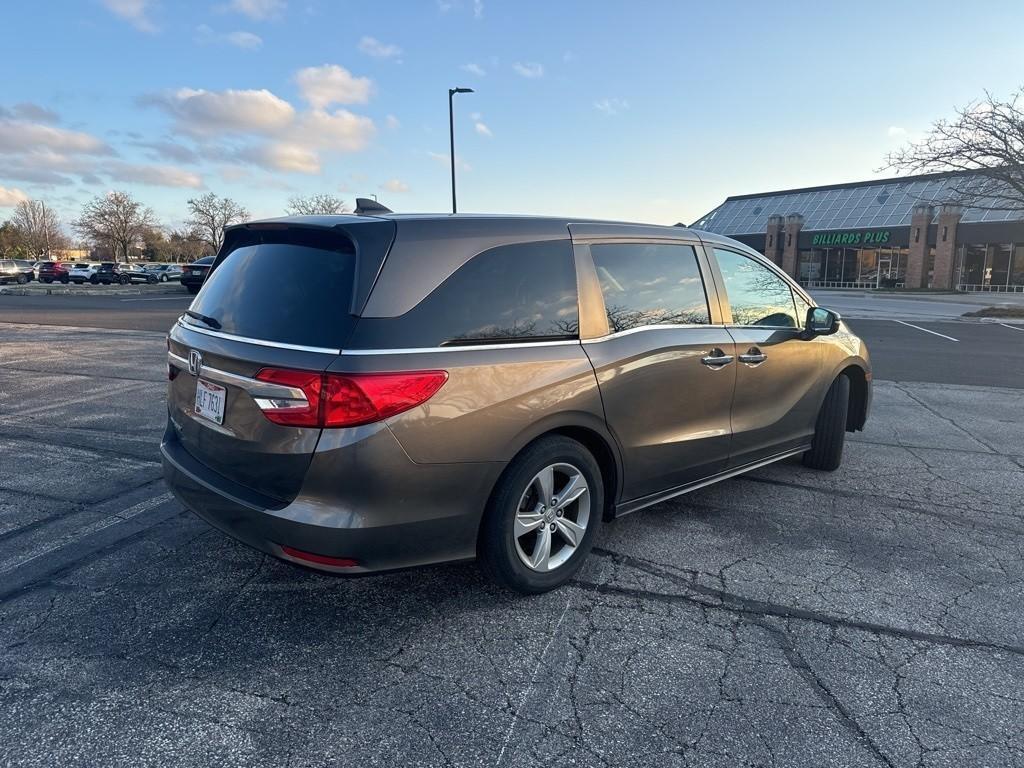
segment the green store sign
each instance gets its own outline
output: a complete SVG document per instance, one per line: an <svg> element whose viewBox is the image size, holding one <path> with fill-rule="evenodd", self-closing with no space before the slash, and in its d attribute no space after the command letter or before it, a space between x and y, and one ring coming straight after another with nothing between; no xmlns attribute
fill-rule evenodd
<svg viewBox="0 0 1024 768"><path fill-rule="evenodd" d="M812 238L812 247L842 246L879 245L887 244L890 240L890 230L880 230L869 232L835 232L815 234Z"/></svg>

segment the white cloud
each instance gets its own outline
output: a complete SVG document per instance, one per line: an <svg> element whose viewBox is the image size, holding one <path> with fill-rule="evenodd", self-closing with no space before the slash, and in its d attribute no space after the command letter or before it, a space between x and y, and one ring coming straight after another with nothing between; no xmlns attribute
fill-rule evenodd
<svg viewBox="0 0 1024 768"><path fill-rule="evenodd" d="M59 122L59 115L54 111L40 105L30 102L22 102L14 105L10 110L0 106L0 118L13 118L30 121L49 123L55 123Z"/></svg>
<svg viewBox="0 0 1024 768"><path fill-rule="evenodd" d="M395 116L391 114L388 114L385 121L388 128L392 130L396 130L401 126L400 120Z"/></svg>
<svg viewBox="0 0 1024 768"><path fill-rule="evenodd" d="M437 0L438 11L443 14L446 13L452 9L453 3L448 0Z"/></svg>
<svg viewBox="0 0 1024 768"><path fill-rule="evenodd" d="M475 129L478 134L488 137L494 136L488 126L481 121L477 120L475 123Z"/></svg>
<svg viewBox="0 0 1024 768"><path fill-rule="evenodd" d="M333 112L317 110L302 115L294 129L288 133L291 138L306 145L342 152L355 152L364 149L375 132L375 126L370 118L354 114L344 109L339 109Z"/></svg>
<svg viewBox="0 0 1024 768"><path fill-rule="evenodd" d="M286 142L278 142L247 149L239 153L240 158L261 166L284 172L293 172L309 174L316 174L320 172L320 160L316 153L302 146Z"/></svg>
<svg viewBox="0 0 1024 768"><path fill-rule="evenodd" d="M409 185L406 183L396 178L387 181L380 185L381 189L394 193L404 193L409 191Z"/></svg>
<svg viewBox="0 0 1024 768"><path fill-rule="evenodd" d="M364 36L360 41L358 45L358 49L369 56L386 59L399 57L402 53L402 49L398 46L394 44L385 44L373 37L369 36Z"/></svg>
<svg viewBox="0 0 1024 768"><path fill-rule="evenodd" d="M104 6L111 12L130 23L140 31L152 34L158 31L157 27L153 23L148 16L151 4L150 0L102 0Z"/></svg>
<svg viewBox="0 0 1024 768"><path fill-rule="evenodd" d="M14 207L19 203L28 200L27 195L21 190L17 188L9 188L0 186L0 207Z"/></svg>
<svg viewBox="0 0 1024 768"><path fill-rule="evenodd" d="M368 101L372 88L372 81L367 78L354 76L346 69L337 65L325 65L317 67L309 67L301 70L294 76L303 96L314 108L321 109L335 103L341 104L364 103Z"/></svg>
<svg viewBox="0 0 1024 768"><path fill-rule="evenodd" d="M260 21L278 17L286 10L286 2L282 0L231 0L227 7L228 10L240 13L256 21Z"/></svg>
<svg viewBox="0 0 1024 768"><path fill-rule="evenodd" d="M288 126L295 119L295 110L292 105L265 89L257 90L228 90L215 92L198 89L183 88L173 93L147 97L145 101L159 106L175 117L178 130L197 136L213 136L229 134L264 133L274 133Z"/></svg>
<svg viewBox="0 0 1024 768"><path fill-rule="evenodd" d="M513 65L513 69L520 75L525 78L534 79L544 76L544 69L541 64L533 62L521 63L523 62L517 62Z"/></svg>
<svg viewBox="0 0 1024 768"><path fill-rule="evenodd" d="M245 50L257 50L262 47L263 41L261 37L248 31L237 31L222 35L217 33L207 25L201 24L196 29L195 42L203 44L226 43Z"/></svg>
<svg viewBox="0 0 1024 768"><path fill-rule="evenodd" d="M894 125L887 128L887 135L890 137L897 138L906 136L907 130L903 127Z"/></svg>
<svg viewBox="0 0 1024 768"><path fill-rule="evenodd" d="M53 126L21 121L0 119L0 154L18 154L30 152L49 151L72 154L103 155L113 154L113 150L106 143L87 133L58 128Z"/></svg>
<svg viewBox="0 0 1024 768"><path fill-rule="evenodd" d="M243 49L252 50L257 50L262 46L263 42L261 37L253 33L245 31L236 31L228 34L226 39L230 44Z"/></svg>
<svg viewBox="0 0 1024 768"><path fill-rule="evenodd" d="M605 98L594 102L594 108L608 115L615 115L629 108L629 103L624 100L616 98Z"/></svg>
<svg viewBox="0 0 1024 768"><path fill-rule="evenodd" d="M479 19L483 18L484 7L483 0L473 0L473 12L474 18Z"/></svg>
<svg viewBox="0 0 1024 768"><path fill-rule="evenodd" d="M461 65L461 69L471 74L481 77L486 76L486 70L477 63L469 63Z"/></svg>
<svg viewBox="0 0 1024 768"><path fill-rule="evenodd" d="M117 162L104 164L104 171L114 180L125 182L132 182L146 185L197 189L203 187L202 178L197 174L173 166L161 165L143 165Z"/></svg>
<svg viewBox="0 0 1024 768"><path fill-rule="evenodd" d="M439 164L450 168L450 155L447 153L438 153L430 151L427 154ZM460 158L456 157L456 168L460 170L471 171L472 167Z"/></svg>

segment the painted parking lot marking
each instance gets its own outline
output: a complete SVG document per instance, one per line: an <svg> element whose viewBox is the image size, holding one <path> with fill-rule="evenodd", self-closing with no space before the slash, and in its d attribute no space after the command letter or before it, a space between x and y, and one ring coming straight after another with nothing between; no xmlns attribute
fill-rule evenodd
<svg viewBox="0 0 1024 768"><path fill-rule="evenodd" d="M957 343L959 340L950 336L927 329L901 320L895 320L893 321L936 336L938 336Z"/></svg>
<svg viewBox="0 0 1024 768"><path fill-rule="evenodd" d="M76 541L110 527L127 521L141 514L172 500L173 496L169 491L135 504L130 507L77 530L70 534L18 558L4 562L0 568L0 576L6 575L41 557L49 554L63 547L72 541Z"/></svg>
<svg viewBox="0 0 1024 768"><path fill-rule="evenodd" d="M154 297L143 298L121 299L120 302L134 302L179 300L186 299L190 301L194 298L190 295L185 295L183 296L176 296Z"/></svg>
<svg viewBox="0 0 1024 768"><path fill-rule="evenodd" d="M998 323L1002 326L1013 330L1020 331L1024 331L1024 327L1011 325L1004 323Z"/></svg>

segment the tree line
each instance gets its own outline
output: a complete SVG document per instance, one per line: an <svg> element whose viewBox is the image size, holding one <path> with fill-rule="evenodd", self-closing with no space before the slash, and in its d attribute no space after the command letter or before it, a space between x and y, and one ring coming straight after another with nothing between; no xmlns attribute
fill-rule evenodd
<svg viewBox="0 0 1024 768"><path fill-rule="evenodd" d="M32 260L57 258L74 247L100 250L104 259L123 261L189 262L217 252L223 244L224 227L250 219L250 212L237 201L211 192L187 201L189 214L182 226L173 228L161 225L152 209L124 191L113 191L86 202L76 220L70 221L70 231L77 235L77 240L72 239L54 208L44 200L23 200L16 205L10 218L0 224L0 257ZM291 197L285 211L290 215L333 214L347 212L344 200L330 194Z"/></svg>

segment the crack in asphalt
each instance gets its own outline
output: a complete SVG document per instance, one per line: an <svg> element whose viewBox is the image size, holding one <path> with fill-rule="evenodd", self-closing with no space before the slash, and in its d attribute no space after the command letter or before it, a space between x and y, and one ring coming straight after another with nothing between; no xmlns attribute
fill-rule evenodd
<svg viewBox="0 0 1024 768"><path fill-rule="evenodd" d="M662 564L601 548L594 548L590 551L596 556L607 558L648 574L680 585L693 594L668 593L579 580L572 582L576 587L594 592L673 603L684 602L753 617L772 617L803 620L831 627L839 627L902 639L960 648L968 648L1007 653L1024 657L1024 646L1019 646L890 626L872 622L845 619L815 611L748 598L716 588L698 584L694 572L688 579L669 570ZM714 602L700 598L711 598Z"/></svg>

